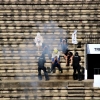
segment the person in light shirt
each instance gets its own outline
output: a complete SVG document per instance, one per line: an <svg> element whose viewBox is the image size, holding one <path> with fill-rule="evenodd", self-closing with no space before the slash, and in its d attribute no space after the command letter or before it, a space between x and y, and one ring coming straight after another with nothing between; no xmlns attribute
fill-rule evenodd
<svg viewBox="0 0 100 100"><path fill-rule="evenodd" d="M60 73L63 73L62 69L60 65L60 54L57 48L54 48L54 50L52 54L52 61L51 74L53 70L54 72L55 68L56 67L59 69Z"/></svg>
<svg viewBox="0 0 100 100"><path fill-rule="evenodd" d="M43 42L43 38L38 31L36 38L35 36L35 40L34 40L36 44L36 45L38 48L38 55L39 53L40 47L42 46Z"/></svg>

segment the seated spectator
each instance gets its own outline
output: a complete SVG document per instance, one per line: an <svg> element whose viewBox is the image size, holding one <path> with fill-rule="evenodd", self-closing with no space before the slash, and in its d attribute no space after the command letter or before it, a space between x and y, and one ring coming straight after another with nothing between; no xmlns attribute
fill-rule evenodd
<svg viewBox="0 0 100 100"><path fill-rule="evenodd" d="M57 49L58 48L54 48L54 50L52 54L52 61L51 72L55 70L55 67L58 67L59 70L62 74L62 69L60 65L60 54Z"/></svg>
<svg viewBox="0 0 100 100"><path fill-rule="evenodd" d="M48 74L46 70L46 67L44 65L46 61L44 55L42 54L39 59L38 64L38 77L41 81L42 79L41 70L45 71L44 72L45 78L47 80L49 80Z"/></svg>
<svg viewBox="0 0 100 100"><path fill-rule="evenodd" d="M50 47L47 45L43 43L43 47L42 45L43 49L42 55L43 54L45 54L43 55L48 54L50 60L51 58Z"/></svg>
<svg viewBox="0 0 100 100"><path fill-rule="evenodd" d="M37 33L37 37L36 35L35 40L36 45L38 48L38 55L39 53L40 46L42 46L43 41L43 37L39 34L41 33Z"/></svg>
<svg viewBox="0 0 100 100"><path fill-rule="evenodd" d="M73 53L68 51L66 51L66 54L65 52L64 57L66 61L66 66L69 66L70 62L72 66Z"/></svg>

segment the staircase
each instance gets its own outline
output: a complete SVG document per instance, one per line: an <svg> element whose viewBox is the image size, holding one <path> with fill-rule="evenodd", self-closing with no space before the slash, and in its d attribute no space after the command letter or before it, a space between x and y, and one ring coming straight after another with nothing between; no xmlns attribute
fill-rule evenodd
<svg viewBox="0 0 100 100"><path fill-rule="evenodd" d="M59 69L56 69L56 73L51 74L50 72L49 75L50 79L49 81L45 81L43 71L42 73L43 77L42 81L39 81L38 78L37 65L38 59L40 55L37 54L37 49L34 43L34 39L36 35L36 34L39 30L42 36L43 36L44 40L45 43L50 46L50 49L52 53L54 47L57 47L59 51L61 51L60 42L60 38L63 37L63 38L67 37L68 41L69 48L74 54L74 51L78 51L82 59L80 63L85 69L85 43L87 43L88 39L92 39L84 36L89 35L95 35L98 40L98 43L100 35L99 36L100 30L99 28L100 24L100 4L99 0L84 0L86 1L80 0L44 0L1 0L0 3L0 77L3 81L0 81L0 100L100 100L100 88L94 88L93 85L93 80L81 80L83 81L73 80L72 74L73 76L73 71L72 66L68 66L66 67L65 61L61 52L60 58L61 56L61 67L63 68L63 72L61 75L58 70ZM81 42L81 48L75 48L75 47L71 42L71 37L74 30L78 30L77 37L78 42L82 41ZM46 59L45 67L51 67L51 61L47 55L45 55ZM41 51L39 52L42 52L42 48Z"/></svg>

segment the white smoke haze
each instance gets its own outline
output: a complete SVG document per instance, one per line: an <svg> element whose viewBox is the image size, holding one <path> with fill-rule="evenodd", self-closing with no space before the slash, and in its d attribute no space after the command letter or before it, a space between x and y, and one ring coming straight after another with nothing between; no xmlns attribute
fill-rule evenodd
<svg viewBox="0 0 100 100"><path fill-rule="evenodd" d="M38 56L31 56L35 54L36 55L37 53L37 48L34 44L34 39L30 38L28 39L24 39L23 37L23 40L21 39L11 39L8 41L12 41L12 45L14 40L14 42L20 41L19 42L18 46L17 44L13 45L10 46L9 44L7 45L1 46L3 52L2 52L5 57L4 60L12 60L11 64L13 64L13 68L15 68L14 73L16 75L15 77L15 81L16 79L19 80L20 84L19 82L20 86L24 87L22 86L24 86L27 88L27 84L26 86L24 85L27 83L23 82L22 84L22 80L28 80L28 79L33 81L33 82L28 82L29 86L37 88L35 87L39 87L39 86L38 82L34 82L34 79L35 80L39 79L36 77L36 73L38 76L38 72L37 74L35 70L35 72L32 70L36 69L34 68L37 64L34 63L34 60L37 60L38 62L39 54ZM66 34L67 36L66 30L63 29L58 27L58 26L57 22L52 21L48 21L48 23L40 24L38 24L43 22L41 20L40 22L36 22L36 24L38 27L37 29L39 30L36 30L41 32L39 33L47 33L44 35L48 36L49 33L53 33L54 34L58 32L63 35L64 34ZM50 46L50 48L52 48L52 44L54 39L53 35L49 40L48 46L49 44ZM25 73L27 73L24 69L24 68L26 68L30 71L28 73L33 73L33 74L27 77L25 74ZM19 72L15 69L17 69L17 64L21 66L18 67L21 69L21 72ZM46 39L43 37L45 41L44 42L46 45L47 43L47 39ZM25 75L23 75L20 77L17 76L21 73L23 74ZM26 90L22 91L27 93L28 91L27 89ZM7 54L11 54L12 55L7 57L6 55L9 55ZM52 53L52 49L50 49L51 54ZM40 30L41 28L41 24L42 26L42 30ZM23 34L24 37L24 34L22 32L21 35ZM43 72L40 73L44 74ZM44 36L42 34L40 35ZM59 48L58 45L57 48ZM50 30L49 32L47 31ZM16 34L18 33L13 33ZM32 32L31 34L33 34ZM23 66L25 65L25 67ZM44 81L44 78L43 79Z"/></svg>

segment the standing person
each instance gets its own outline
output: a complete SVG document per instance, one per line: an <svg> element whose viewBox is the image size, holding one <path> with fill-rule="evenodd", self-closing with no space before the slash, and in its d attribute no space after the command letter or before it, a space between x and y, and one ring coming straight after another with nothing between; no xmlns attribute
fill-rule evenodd
<svg viewBox="0 0 100 100"><path fill-rule="evenodd" d="M73 79L76 80L77 79L76 76L76 71L78 71L78 80L81 81L80 74L80 64L81 58L78 54L78 53L77 51L73 57L73 71L74 69L73 75Z"/></svg>
<svg viewBox="0 0 100 100"><path fill-rule="evenodd" d="M43 47L42 45L43 49L43 52L41 53L45 54L43 55L48 54L49 59L51 59L51 54L49 45L47 45L43 43Z"/></svg>
<svg viewBox="0 0 100 100"><path fill-rule="evenodd" d="M64 58L66 61L66 66L69 66L70 62L72 66L73 53L69 51L66 51L65 55L64 53Z"/></svg>
<svg viewBox="0 0 100 100"><path fill-rule="evenodd" d="M63 55L64 54L68 51L68 45L66 40L64 39L62 39L61 46Z"/></svg>
<svg viewBox="0 0 100 100"><path fill-rule="evenodd" d="M47 80L49 80L48 74L46 70L46 67L44 65L46 61L45 58L44 54L42 54L39 59L38 64L38 77L41 81L42 79L41 70L45 71L44 72L45 78Z"/></svg>
<svg viewBox="0 0 100 100"><path fill-rule="evenodd" d="M36 45L38 48L38 53L39 55L40 46L42 46L43 41L43 37L41 36L39 32L38 31L36 38L35 36L35 41Z"/></svg>
<svg viewBox="0 0 100 100"><path fill-rule="evenodd" d="M58 68L61 73L63 73L62 69L60 65L60 54L57 49L58 48L54 48L54 50L52 54L52 61L51 72L55 70L55 67L59 67Z"/></svg>

